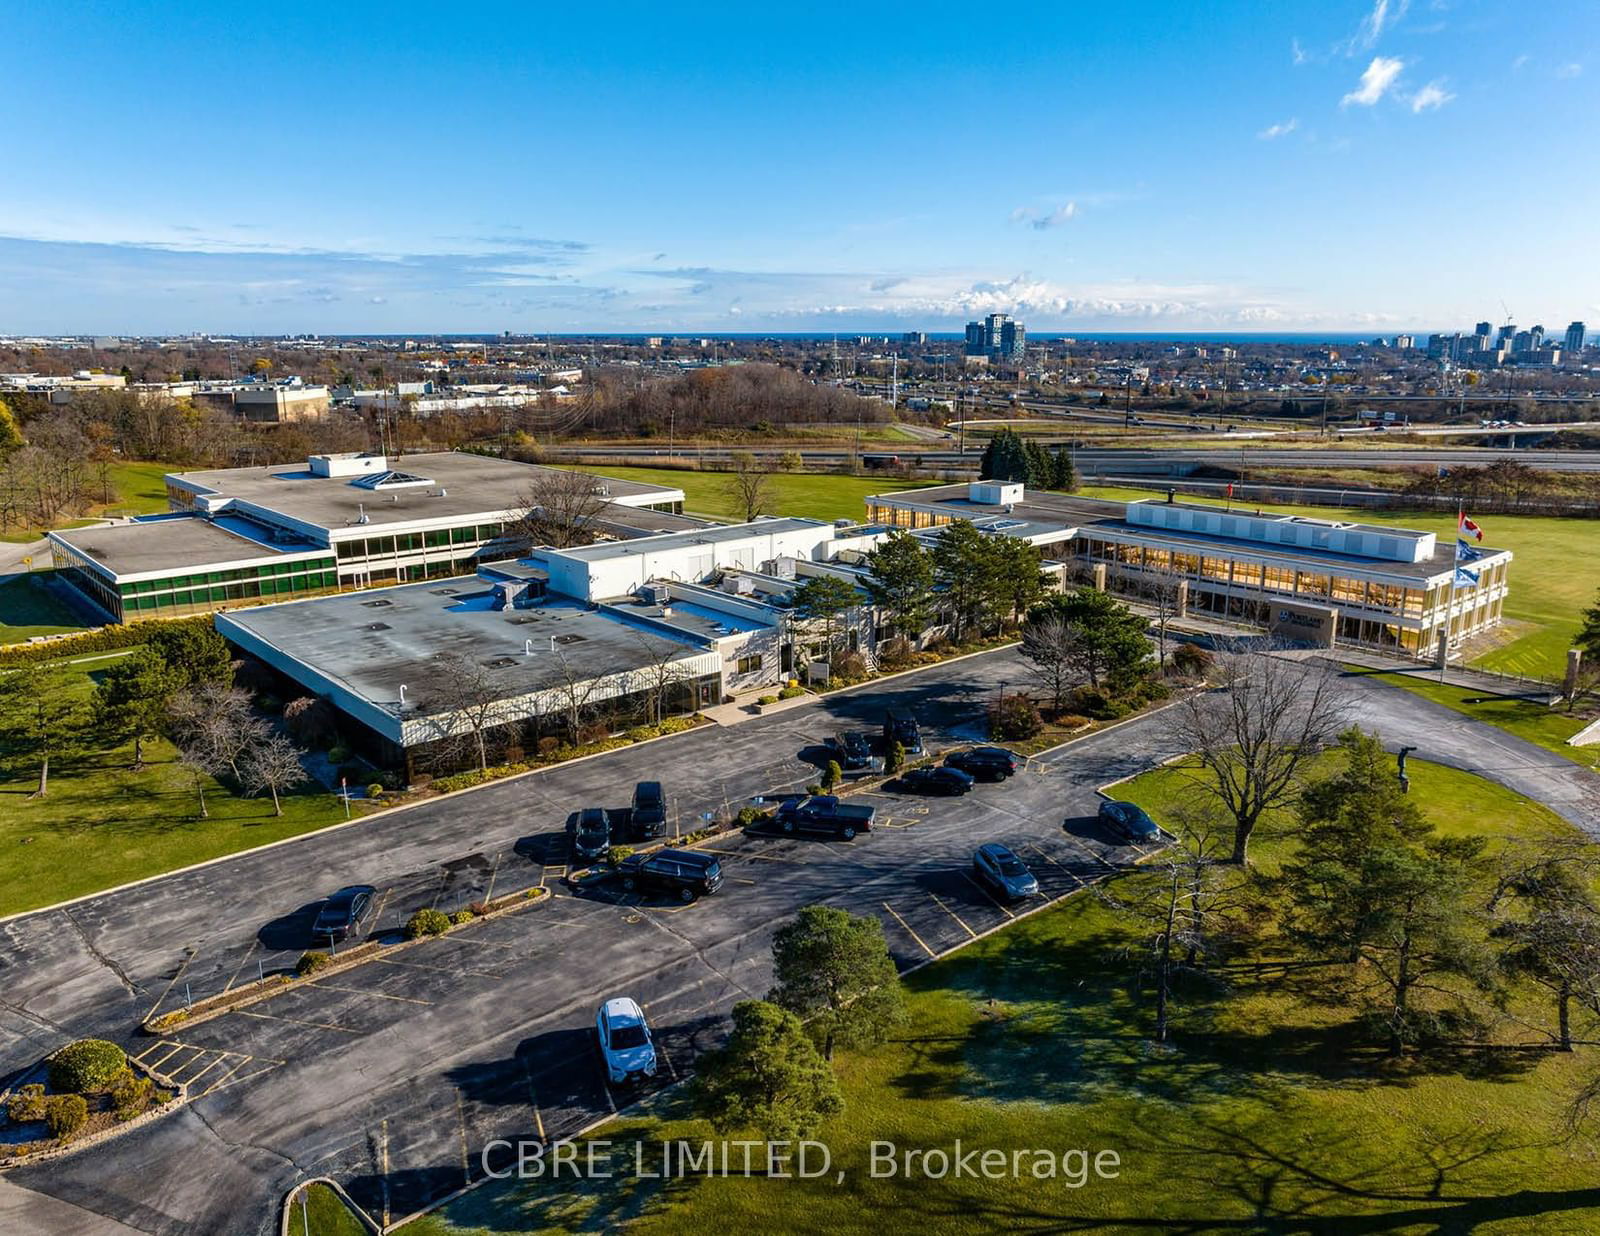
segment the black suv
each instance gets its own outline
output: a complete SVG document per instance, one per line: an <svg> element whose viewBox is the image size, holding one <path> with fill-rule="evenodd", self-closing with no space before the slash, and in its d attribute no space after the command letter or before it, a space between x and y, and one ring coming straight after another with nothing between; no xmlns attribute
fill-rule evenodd
<svg viewBox="0 0 1600 1236"><path fill-rule="evenodd" d="M663 835L666 824L666 801L661 784L655 780L637 783L633 796L631 824L635 838L639 840L652 840Z"/></svg>
<svg viewBox="0 0 1600 1236"><path fill-rule="evenodd" d="M586 808L568 818L567 829L575 860L594 862L604 856L610 847L612 839L612 823L609 812L602 808Z"/></svg>
<svg viewBox="0 0 1600 1236"><path fill-rule="evenodd" d="M684 902L693 901L698 895L714 893L723 880L719 862L715 855L699 851L679 849L667 849L648 854L633 854L624 859L616 869L625 890L648 890L671 892Z"/></svg>
<svg viewBox="0 0 1600 1236"><path fill-rule="evenodd" d="M886 750L893 742L899 742L907 755L919 756L924 752L917 721L908 713L890 711L886 713L883 731L883 739Z"/></svg>
<svg viewBox="0 0 1600 1236"><path fill-rule="evenodd" d="M867 736L859 731L848 731L826 739L825 744L831 757L839 762L842 770L856 770L868 768L871 763L871 748Z"/></svg>
<svg viewBox="0 0 1600 1236"><path fill-rule="evenodd" d="M1016 773L1020 767L1020 759L1011 751L999 747L985 746L948 754L943 763L968 773L979 780L1002 780Z"/></svg>

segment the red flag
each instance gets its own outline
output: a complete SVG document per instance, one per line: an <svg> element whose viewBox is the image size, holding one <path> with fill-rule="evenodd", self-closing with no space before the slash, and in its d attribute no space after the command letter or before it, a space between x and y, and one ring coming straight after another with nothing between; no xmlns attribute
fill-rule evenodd
<svg viewBox="0 0 1600 1236"><path fill-rule="evenodd" d="M1462 532L1469 532L1473 534L1476 540L1481 541L1485 538L1481 527L1462 513L1459 519L1459 527Z"/></svg>
<svg viewBox="0 0 1600 1236"><path fill-rule="evenodd" d="M1226 496L1231 497L1234 491L1234 487L1233 483L1227 483L1226 488Z"/></svg>

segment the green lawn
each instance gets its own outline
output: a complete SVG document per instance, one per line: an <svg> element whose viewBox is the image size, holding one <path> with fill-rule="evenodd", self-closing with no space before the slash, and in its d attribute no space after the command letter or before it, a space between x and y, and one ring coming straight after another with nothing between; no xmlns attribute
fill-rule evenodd
<svg viewBox="0 0 1600 1236"><path fill-rule="evenodd" d="M1432 681L1419 675L1399 673L1371 673L1363 669L1354 670L1401 688L1477 720L1499 727L1523 739L1585 766L1595 766L1600 747L1572 747L1566 740L1589 723L1585 720L1573 717L1533 701L1503 696L1484 696L1481 692Z"/></svg>
<svg viewBox="0 0 1600 1236"><path fill-rule="evenodd" d="M239 798L213 779L205 781L210 819L198 817L198 798L192 776L176 762L176 752L165 740L145 743L146 768L131 771L132 745L91 751L53 765L46 798L29 798L36 786L37 768L10 759L0 769L0 908L0 915L24 911L342 822L344 810L334 794L308 788L284 798L284 816L274 817L270 798ZM79 691L88 699L93 664L83 667Z"/></svg>
<svg viewBox="0 0 1600 1236"><path fill-rule="evenodd" d="M932 483L901 480L885 476L852 476L839 474L779 473L772 475L772 514L809 517L828 520L843 518L862 520L865 516L864 499L870 495L923 486ZM743 513L730 491L728 474L718 472L628 467L599 466L589 469L601 475L679 488L685 492L687 512L723 519L739 519Z"/></svg>
<svg viewBox="0 0 1600 1236"><path fill-rule="evenodd" d="M157 462L135 462L119 461L110 466L109 471L112 499L108 502L98 501L103 495L98 487L98 474L94 472L90 487L92 500L84 514L91 516L124 516L163 513L169 510L164 481L165 474L176 470L173 465ZM14 527L0 534L0 541L20 543L38 539L46 529ZM52 527L65 528L82 526L92 520L77 517L57 523Z"/></svg>
<svg viewBox="0 0 1600 1236"><path fill-rule="evenodd" d="M83 623L73 611L43 587L40 581L24 575L0 582L0 645L19 643L35 636L83 630Z"/></svg>
<svg viewBox="0 0 1600 1236"><path fill-rule="evenodd" d="M1250 963L1234 967L1222 993L1186 992L1175 1012L1175 1042L1160 1049L1147 1040L1149 1006L1132 999L1124 922L1093 896L1083 894L977 942L905 979L912 1021L885 1046L836 1059L848 1109L820 1130L834 1169L824 1179L698 1178L666 1182L632 1176L632 1139L711 1137L708 1127L687 1118L677 1094L594 1134L613 1143L614 1180L490 1183L406 1229L417 1236L614 1229L630 1220L640 1232L739 1231L862 1233L1094 1232L1465 1233L1495 1236L1600 1231L1599 1143L1592 1134L1562 1140L1558 1112L1596 1053L1467 1049L1395 1065L1352 1041L1349 1010L1329 1000L1315 966L1264 982ZM871 1178L870 1142L891 1142L901 1148L949 1147L956 1140L982 1149L1117 1152L1122 1175L1072 1188L1068 1181ZM1454 769L1414 765L1414 791L1443 826L1525 838L1571 832L1547 809ZM1164 768L1118 791L1156 810L1193 794L1181 770ZM1283 841L1263 845L1264 865L1275 866ZM1513 1013L1548 1019L1548 1011L1516 1004Z"/></svg>
<svg viewBox="0 0 1600 1236"><path fill-rule="evenodd" d="M304 1207L297 1196L287 1229L291 1236L368 1236L369 1231L356 1217L336 1192L324 1184L313 1182L303 1189Z"/></svg>
<svg viewBox="0 0 1600 1236"><path fill-rule="evenodd" d="M1479 519L1485 530L1485 545L1513 550L1505 615L1511 640L1476 659L1475 664L1507 672L1558 678L1565 672L1565 657L1578 628L1581 612L1594 602L1600 586L1600 524L1593 520L1494 515ZM1436 511L1397 513L1360 511L1350 508L1297 506L1267 507L1262 509L1436 531L1442 547L1453 545L1455 522L1453 514ZM1155 491L1118 488L1085 488L1086 495L1126 499L1155 497Z"/></svg>

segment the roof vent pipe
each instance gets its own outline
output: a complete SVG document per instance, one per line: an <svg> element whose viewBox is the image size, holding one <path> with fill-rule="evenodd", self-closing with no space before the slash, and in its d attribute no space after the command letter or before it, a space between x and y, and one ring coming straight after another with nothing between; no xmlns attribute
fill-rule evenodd
<svg viewBox="0 0 1600 1236"><path fill-rule="evenodd" d="M403 709L405 705L407 688L405 684L401 684L399 687L399 703L401 708Z"/></svg>
<svg viewBox="0 0 1600 1236"><path fill-rule="evenodd" d="M525 639L524 654L525 656L529 656L533 655L533 642L531 638Z"/></svg>

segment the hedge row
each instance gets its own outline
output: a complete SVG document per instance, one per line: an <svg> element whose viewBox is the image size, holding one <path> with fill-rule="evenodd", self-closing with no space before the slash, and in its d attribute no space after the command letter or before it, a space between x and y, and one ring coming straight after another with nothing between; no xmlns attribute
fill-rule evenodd
<svg viewBox="0 0 1600 1236"><path fill-rule="evenodd" d="M694 727L695 721L691 718L669 718L658 725L636 727L619 736L580 746L563 746L531 761L497 765L481 770L476 769L433 779L428 788L441 793L449 793L581 757L618 749L652 738L680 732Z"/></svg>
<svg viewBox="0 0 1600 1236"><path fill-rule="evenodd" d="M0 666L61 660L85 655L134 647L146 643L154 632L187 624L207 630L213 629L210 616L201 615L182 619L149 619L127 624L111 625L43 642L0 648Z"/></svg>

